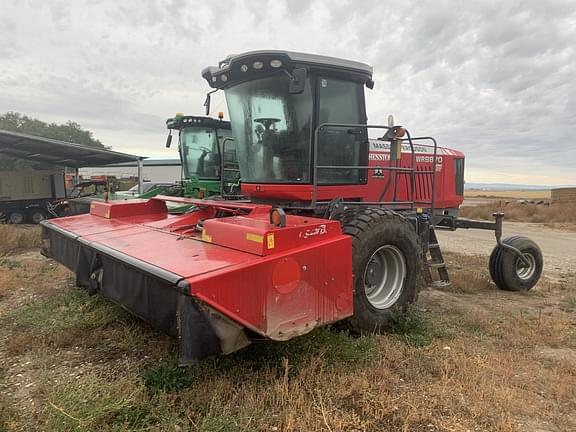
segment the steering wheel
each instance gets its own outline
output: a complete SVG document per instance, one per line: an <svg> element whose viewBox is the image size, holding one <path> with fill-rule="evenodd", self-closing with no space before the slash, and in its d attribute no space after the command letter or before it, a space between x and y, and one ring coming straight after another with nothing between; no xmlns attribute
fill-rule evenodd
<svg viewBox="0 0 576 432"><path fill-rule="evenodd" d="M281 121L281 119L275 118L256 118L258 119L254 119L254 122L262 124L265 128L266 130L270 130L271 127L277 123Z"/></svg>

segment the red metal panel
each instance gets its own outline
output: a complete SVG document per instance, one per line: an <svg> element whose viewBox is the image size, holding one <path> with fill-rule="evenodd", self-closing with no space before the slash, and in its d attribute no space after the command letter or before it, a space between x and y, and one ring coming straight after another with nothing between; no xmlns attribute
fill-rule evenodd
<svg viewBox="0 0 576 432"><path fill-rule="evenodd" d="M258 258L257 256L232 249L210 244L200 241L196 237L185 236L158 230L153 230L143 226L134 225L130 227L126 227L122 230L83 236L84 241L92 242L106 246L150 265L161 268L184 278L207 273L239 264L243 264Z"/></svg>
<svg viewBox="0 0 576 432"><path fill-rule="evenodd" d="M162 214L167 214L166 202L159 200L149 200L135 199L133 200L109 202L99 201L95 201L91 203L90 212L91 215L98 216L110 219L114 218L129 217L141 215Z"/></svg>
<svg viewBox="0 0 576 432"><path fill-rule="evenodd" d="M231 217L206 220L204 224L204 233L202 238L207 241L224 246L264 256L281 252L292 248L306 245L315 240L320 240L340 235L341 229L339 222L313 218L288 215L286 219L286 226L282 228L271 225L267 214L250 217Z"/></svg>
<svg viewBox="0 0 576 432"><path fill-rule="evenodd" d="M141 263L145 272L147 266L162 269L190 283L190 293L237 322L267 337L282 340L307 332L318 326L342 319L352 314L352 274L351 237L341 234L338 222L288 215L286 228L272 227L267 220L269 206L256 210L257 215L206 220L205 225L208 229L215 228L224 235L233 231L245 235L259 228L264 236L265 257L239 250L247 245L240 244L235 248L221 246L201 240L201 234L194 229L187 233L182 228L195 225L200 213L177 216L160 213L108 219L90 214L51 220L46 224L56 226L79 237L84 244L99 250L113 250L116 258L126 256L126 261ZM268 241L267 234L274 234L273 248ZM138 292L139 287L125 287Z"/></svg>
<svg viewBox="0 0 576 432"><path fill-rule="evenodd" d="M363 185L332 185L318 186L318 194L317 199L321 201L328 201L335 198L352 199L360 199L366 201L410 201L410 182L408 174L397 174L397 184L394 184L394 175L389 172L369 170L367 183ZM465 157L460 151L439 147L437 151L435 208L455 208L462 204L463 198L455 194L455 183L453 165L453 159ZM252 184L242 183L242 193L252 198L286 200L307 202L312 200L313 186L309 184ZM390 167L388 142L371 140L371 148L369 154L369 167ZM415 149L416 168L421 171L431 171L433 166L433 146L416 144ZM412 166L411 153L403 151L398 167L408 168ZM429 187L426 193L415 194L416 205L431 201L431 191ZM431 176L419 174L415 180L416 186L431 182Z"/></svg>
<svg viewBox="0 0 576 432"><path fill-rule="evenodd" d="M353 315L351 255L351 237L341 235L334 238L297 248L280 254L254 260L241 266L232 267L216 272L189 278L192 294L227 316L267 337L277 340L286 340L298 335L306 333L316 327L340 320Z"/></svg>
<svg viewBox="0 0 576 432"><path fill-rule="evenodd" d="M129 218L124 218L108 219L90 214L85 214L54 219L52 219L47 223L60 227L65 230L76 235L81 236L102 232L114 231L127 226L131 226L137 224L143 224L163 221L175 217L171 215L158 213L156 214L149 214L136 216Z"/></svg>

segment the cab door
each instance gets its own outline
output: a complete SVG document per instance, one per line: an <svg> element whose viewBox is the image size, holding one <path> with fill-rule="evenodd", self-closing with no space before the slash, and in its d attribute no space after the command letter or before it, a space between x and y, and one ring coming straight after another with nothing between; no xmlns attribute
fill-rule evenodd
<svg viewBox="0 0 576 432"><path fill-rule="evenodd" d="M350 127L327 127L319 131L317 146L317 166L330 166L339 168L326 168L318 169L318 185L328 185L365 184L367 180L367 169L345 168L347 166L368 166L368 140L366 128ZM366 119L363 84L356 82L329 77L318 76L317 81L318 107L318 125L326 123L353 124L366 124Z"/></svg>

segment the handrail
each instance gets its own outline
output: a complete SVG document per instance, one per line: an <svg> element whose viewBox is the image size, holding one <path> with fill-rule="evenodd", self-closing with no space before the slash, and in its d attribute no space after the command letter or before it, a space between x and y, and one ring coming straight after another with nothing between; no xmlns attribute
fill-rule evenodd
<svg viewBox="0 0 576 432"><path fill-rule="evenodd" d="M319 134L320 130L329 127L339 127L343 128L347 127L352 128L364 128L369 129L369 128L390 130L393 127L382 125L374 125L356 124L352 123L348 124L342 123L333 123L325 122L327 123L322 123L316 127L314 134L314 150L313 165L314 163L313 172L313 177L312 206L316 206L317 202L317 189L318 185L317 178L317 165Z"/></svg>
<svg viewBox="0 0 576 432"><path fill-rule="evenodd" d="M353 128L376 129L384 129L389 130L400 126L394 126L339 123L322 123L315 128L314 137L312 192L312 208L318 204L318 171L321 169L355 169L378 170L394 173L394 187L396 191L398 179L398 174L405 175L410 175L410 199L403 201L396 201L396 192L394 193L394 200L388 202L358 203L354 202L355 204L390 205L399 205L410 204L413 209L415 203L422 204L430 204L431 208L431 215L432 223L435 224L434 216L435 210L438 145L436 140L432 137L426 136L411 137L410 133L406 129L406 138L397 138L401 146L404 141L408 143L410 147L411 159L411 168L394 166L383 167L348 165L349 166L321 165L317 165L318 155L319 132L327 128ZM432 170L416 171L416 163L414 143L423 140L430 140L433 144L433 153ZM414 199L415 193L415 181L416 175L430 175L432 179L431 184L431 196L430 201Z"/></svg>

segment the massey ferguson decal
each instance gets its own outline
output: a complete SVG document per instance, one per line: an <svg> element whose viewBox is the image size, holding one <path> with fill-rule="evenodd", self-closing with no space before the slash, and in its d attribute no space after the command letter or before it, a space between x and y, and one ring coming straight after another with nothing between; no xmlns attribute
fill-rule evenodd
<svg viewBox="0 0 576 432"><path fill-rule="evenodd" d="M390 159L390 142L371 140L370 144L369 161L374 162L388 162ZM414 145L415 161L418 164L432 164L434 160L434 151L433 147ZM437 148L436 163L436 171L438 172L442 171L443 155L451 154L447 149L441 148ZM372 171L372 176L378 178L384 177L388 164L382 166L382 169L376 169ZM405 158L410 157L411 151L410 144L402 143L402 157Z"/></svg>
<svg viewBox="0 0 576 432"><path fill-rule="evenodd" d="M370 152L390 152L390 142L384 141L370 140ZM417 154L428 154L433 155L434 149L432 146L414 145L414 152ZM441 147L437 147L437 155L453 155L456 153L454 151ZM402 153L410 153L411 151L410 145L406 143L402 143Z"/></svg>

